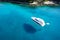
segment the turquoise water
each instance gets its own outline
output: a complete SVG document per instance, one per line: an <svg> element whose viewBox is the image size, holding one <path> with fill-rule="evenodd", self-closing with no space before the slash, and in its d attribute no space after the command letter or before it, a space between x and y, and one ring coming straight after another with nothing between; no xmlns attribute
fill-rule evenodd
<svg viewBox="0 0 60 40"><path fill-rule="evenodd" d="M8 3L0 3L0 40L60 40L60 7L50 7L46 6L42 7L38 7L34 8L26 7L21 6ZM43 19L44 20L46 21L44 22L49 22L50 24L51 25L46 25L43 27L42 27L36 23L30 18L33 16L38 17Z"/></svg>

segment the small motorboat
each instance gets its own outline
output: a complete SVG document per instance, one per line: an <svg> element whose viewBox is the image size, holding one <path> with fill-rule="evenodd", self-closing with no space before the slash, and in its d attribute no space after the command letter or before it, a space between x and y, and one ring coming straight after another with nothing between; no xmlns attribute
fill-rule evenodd
<svg viewBox="0 0 60 40"><path fill-rule="evenodd" d="M43 27L47 24L48 26L49 24L50 23L45 23L45 21L43 19L35 17L31 17L32 20Z"/></svg>

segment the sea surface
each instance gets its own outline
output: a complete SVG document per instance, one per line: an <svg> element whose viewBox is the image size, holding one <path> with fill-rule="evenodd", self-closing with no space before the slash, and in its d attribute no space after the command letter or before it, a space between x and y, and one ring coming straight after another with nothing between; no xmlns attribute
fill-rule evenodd
<svg viewBox="0 0 60 40"><path fill-rule="evenodd" d="M60 40L60 7L53 7L45 6L41 7L41 6L34 8L27 7L25 6L26 7L19 5L17 5L9 3L0 3L0 40ZM48 25L46 25L43 27L32 20L31 17L36 17L41 18L47 23L51 23Z"/></svg>

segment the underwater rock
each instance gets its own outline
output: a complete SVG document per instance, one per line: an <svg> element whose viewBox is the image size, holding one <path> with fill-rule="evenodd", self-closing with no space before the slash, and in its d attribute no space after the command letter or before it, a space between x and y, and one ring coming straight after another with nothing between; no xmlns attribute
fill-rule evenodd
<svg viewBox="0 0 60 40"><path fill-rule="evenodd" d="M28 33L35 33L36 31L36 30L32 25L28 24L25 23L23 27L24 27L24 30Z"/></svg>

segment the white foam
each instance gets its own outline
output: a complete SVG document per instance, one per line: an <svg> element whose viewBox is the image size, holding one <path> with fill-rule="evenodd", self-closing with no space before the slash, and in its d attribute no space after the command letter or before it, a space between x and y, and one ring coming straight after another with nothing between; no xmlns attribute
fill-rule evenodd
<svg viewBox="0 0 60 40"><path fill-rule="evenodd" d="M50 25L50 23L45 23L48 25Z"/></svg>

